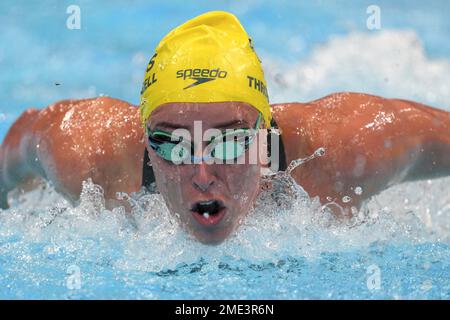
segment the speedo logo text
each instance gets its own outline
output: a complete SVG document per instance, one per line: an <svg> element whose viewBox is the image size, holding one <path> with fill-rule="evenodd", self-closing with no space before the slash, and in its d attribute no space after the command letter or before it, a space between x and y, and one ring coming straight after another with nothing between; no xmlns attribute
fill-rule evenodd
<svg viewBox="0 0 450 320"><path fill-rule="evenodd" d="M193 69L188 69L178 70L176 73L176 78L182 78L183 80L190 79L195 80L195 82L183 88L186 89L208 82L215 80L219 78L227 78L227 71L223 70L220 70L220 68L215 69L211 69L205 68L203 69L197 68Z"/></svg>

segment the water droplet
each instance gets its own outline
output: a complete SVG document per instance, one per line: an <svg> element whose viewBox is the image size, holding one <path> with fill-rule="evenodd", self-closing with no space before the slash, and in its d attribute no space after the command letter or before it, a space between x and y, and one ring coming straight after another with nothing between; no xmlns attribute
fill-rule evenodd
<svg viewBox="0 0 450 320"><path fill-rule="evenodd" d="M352 199L352 198L348 196L344 196L342 199L343 202L346 203L350 202Z"/></svg>
<svg viewBox="0 0 450 320"><path fill-rule="evenodd" d="M325 148L321 147L322 148L317 149L314 154L317 156L323 156L325 153Z"/></svg>
<svg viewBox="0 0 450 320"><path fill-rule="evenodd" d="M291 161L287 168L285 172L288 174L290 174L294 169L307 162L319 156L323 156L325 152L325 148L321 147L322 148L319 148L311 155L305 158L301 158L297 159Z"/></svg>
<svg viewBox="0 0 450 320"><path fill-rule="evenodd" d="M363 192L363 188L359 186L357 186L356 188L355 186L354 193L357 195L361 195Z"/></svg>
<svg viewBox="0 0 450 320"><path fill-rule="evenodd" d="M392 147L392 141L389 139L385 139L384 142L384 146L387 150L388 149Z"/></svg>
<svg viewBox="0 0 450 320"><path fill-rule="evenodd" d="M422 283L421 288L422 291L430 291L428 290L432 289L433 285L432 281L428 279L429 280L426 280Z"/></svg>

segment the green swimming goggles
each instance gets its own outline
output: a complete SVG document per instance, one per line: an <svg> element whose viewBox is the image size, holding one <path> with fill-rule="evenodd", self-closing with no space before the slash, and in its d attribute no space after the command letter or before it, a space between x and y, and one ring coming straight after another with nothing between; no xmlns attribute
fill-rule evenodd
<svg viewBox="0 0 450 320"><path fill-rule="evenodd" d="M261 113L259 113L254 128L248 129L249 128L228 129L220 135L212 137L205 149L203 157L194 156L195 150L194 143L183 138L161 130L157 130L151 131L147 126L146 131L150 147L162 158L175 164L179 164L198 163L202 161L212 160L219 163L233 161L243 155L255 139L262 117Z"/></svg>

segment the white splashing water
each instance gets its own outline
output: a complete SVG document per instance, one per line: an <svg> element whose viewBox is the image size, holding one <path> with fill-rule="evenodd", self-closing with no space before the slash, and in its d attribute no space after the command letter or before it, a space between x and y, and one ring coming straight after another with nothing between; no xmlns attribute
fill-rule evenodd
<svg viewBox="0 0 450 320"><path fill-rule="evenodd" d="M346 91L361 92L395 98L414 100L450 110L450 62L447 58L433 59L428 56L418 35L413 30L382 30L375 33L366 33L354 32L344 36L338 36L333 38L325 44L316 47L307 58L294 63L287 64L274 57L265 56L263 60L265 73L268 81L269 93L272 103L281 103L291 101L307 101L325 96L333 92Z"/></svg>
<svg viewBox="0 0 450 320"><path fill-rule="evenodd" d="M26 248L38 243L44 246L43 253L49 257L62 253L77 261L108 260L118 270L157 271L174 268L181 263L193 263L204 257L212 261L218 261L224 256L252 261L276 261L285 256L300 256L313 259L322 252L346 251L366 247L375 242L394 244L450 241L450 196L448 192L449 178L405 184L389 189L375 198L351 220L344 223L336 221L326 207L321 206L317 198L312 199L287 174L270 177L275 186L270 190L262 191L253 210L234 235L219 246L207 246L199 243L178 226L176 220L168 211L160 194L149 194L142 191L129 196L122 194L122 198L126 197L133 207L133 218L127 218L122 207L110 211L105 209L102 189L90 181L84 182L80 205L73 207L48 185L23 195L16 195L11 209L0 211L0 253L12 253L23 261L28 254Z"/></svg>

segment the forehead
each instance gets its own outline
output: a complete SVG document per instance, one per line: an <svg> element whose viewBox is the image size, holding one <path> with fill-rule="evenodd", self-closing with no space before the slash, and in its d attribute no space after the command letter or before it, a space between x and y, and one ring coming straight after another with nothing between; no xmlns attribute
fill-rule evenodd
<svg viewBox="0 0 450 320"><path fill-rule="evenodd" d="M179 126L180 127L192 125L194 121L202 121L202 125L213 127L216 125L233 121L241 121L253 124L259 112L249 104L241 102L215 102L213 103L169 103L162 105L153 111L149 120L148 124L153 127L161 123L167 123L171 124L175 127Z"/></svg>

